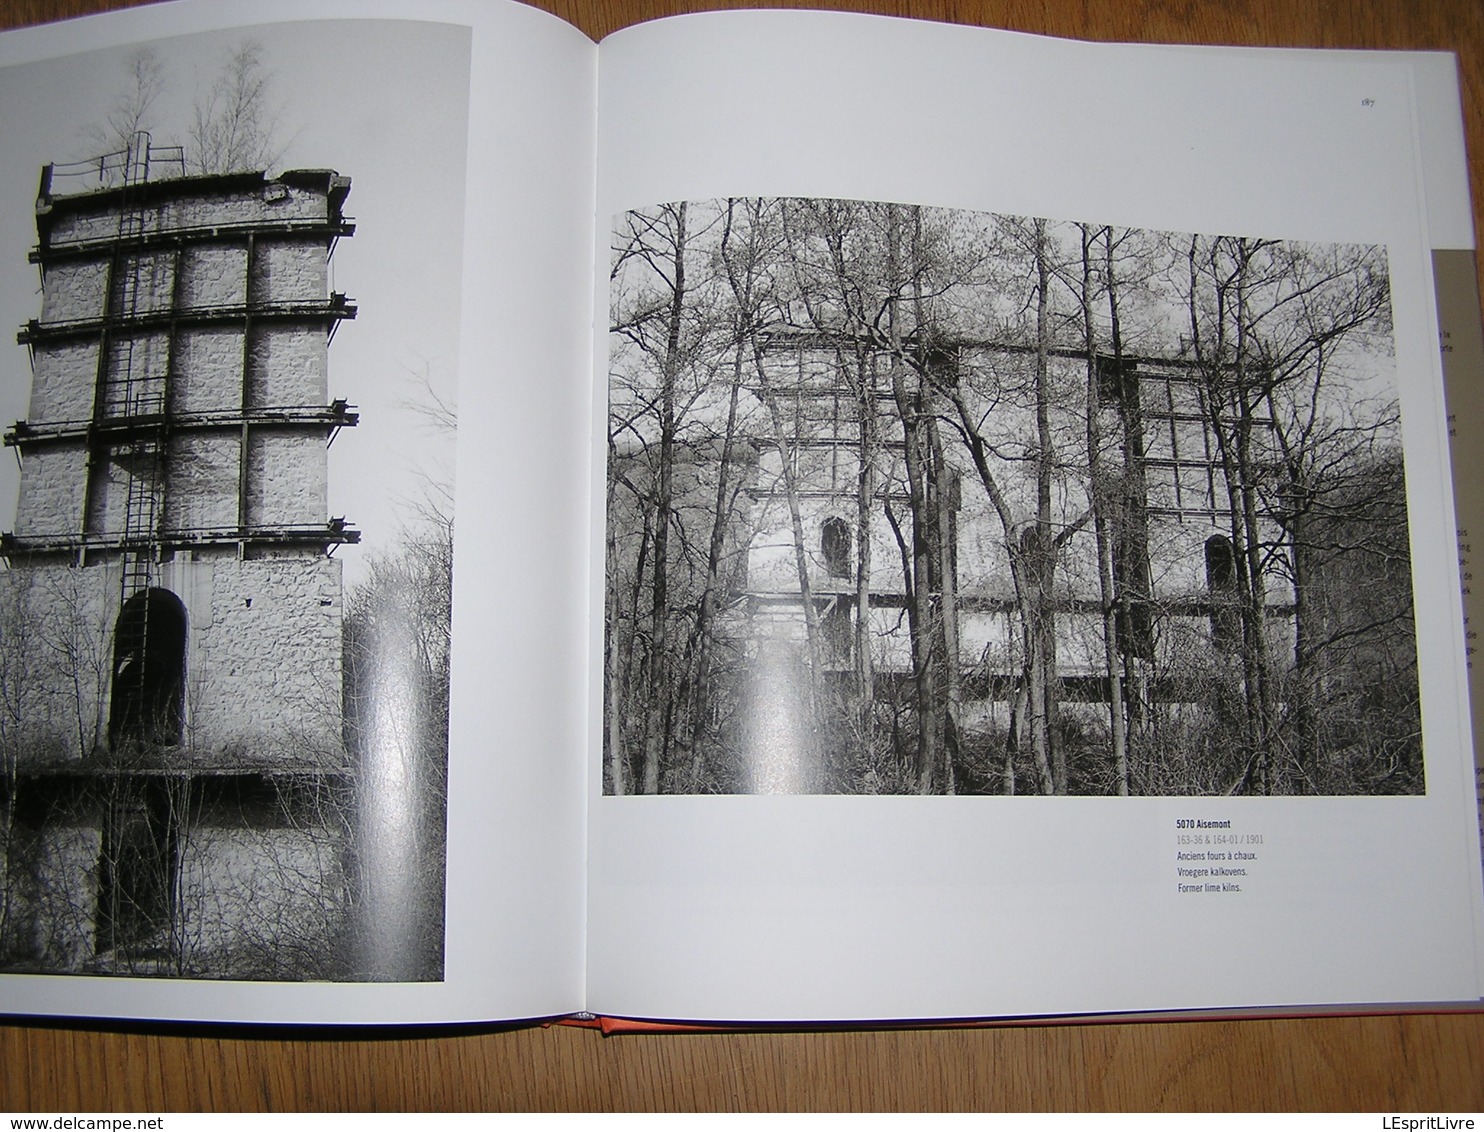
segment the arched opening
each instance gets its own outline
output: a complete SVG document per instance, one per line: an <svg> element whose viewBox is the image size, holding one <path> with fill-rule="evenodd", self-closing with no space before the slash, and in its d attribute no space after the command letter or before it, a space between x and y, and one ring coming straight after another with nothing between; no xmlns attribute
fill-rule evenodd
<svg viewBox="0 0 1484 1132"><path fill-rule="evenodd" d="M116 625L108 741L112 749L179 745L182 735L187 620L185 607L178 597L166 590L151 587L125 600Z"/></svg>
<svg viewBox="0 0 1484 1132"><path fill-rule="evenodd" d="M853 575L851 531L844 519L832 515L823 521L821 533L821 552L827 574L833 579L849 579ZM853 637L849 606L842 598L831 598L824 609L821 619L825 642L834 664L847 664L851 661Z"/></svg>
<svg viewBox="0 0 1484 1132"><path fill-rule="evenodd" d="M828 517L822 525L821 549L827 573L834 578L850 578L852 574L851 563L851 532L845 521L838 517Z"/></svg>
<svg viewBox="0 0 1484 1132"><path fill-rule="evenodd" d="M1207 539L1205 545L1206 580L1210 606L1211 639L1216 648L1223 652L1235 652L1241 643L1241 628L1237 597L1235 558L1231 540L1224 535L1216 534Z"/></svg>

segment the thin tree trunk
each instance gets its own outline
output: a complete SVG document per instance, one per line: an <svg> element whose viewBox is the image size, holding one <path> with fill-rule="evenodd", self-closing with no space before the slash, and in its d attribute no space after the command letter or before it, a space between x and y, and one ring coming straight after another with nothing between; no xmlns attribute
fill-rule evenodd
<svg viewBox="0 0 1484 1132"><path fill-rule="evenodd" d="M1294 626L1295 703L1293 708L1296 724L1301 765L1306 772L1303 785L1312 789L1314 776L1320 772L1320 749L1316 703L1319 677L1314 646L1316 614L1311 588L1310 549L1307 543L1308 531L1305 510L1307 502L1297 490L1289 520L1290 549L1292 558L1292 580L1295 598Z"/></svg>
<svg viewBox="0 0 1484 1132"><path fill-rule="evenodd" d="M931 561L927 527L931 521L927 493L924 451L925 431L921 417L920 395L914 398L907 389L901 293L905 281L902 260L899 206L888 205L888 287L887 316L893 396L904 432L904 452L912 521L913 616L911 630L918 745L916 768L920 795L933 792L934 770L939 763L941 730L936 719L939 709L932 654Z"/></svg>
<svg viewBox="0 0 1484 1132"><path fill-rule="evenodd" d="M616 524L612 518L614 512L615 480L611 470L614 466L614 453L610 442L606 513L610 517L607 527L606 547L607 577L605 653L606 690L604 708L610 790L615 796L627 793L624 769L625 755L621 719L623 708L621 693L619 631L619 592L616 551Z"/></svg>
<svg viewBox="0 0 1484 1132"><path fill-rule="evenodd" d="M1029 551L1027 571L1034 579L1028 621L1030 626L1028 660L1032 668L1030 714L1032 750L1047 779L1047 793L1065 794L1068 781L1065 753L1057 739L1056 724L1058 681L1055 657L1055 619L1053 593L1056 556L1051 526L1051 493L1055 459L1050 424L1049 356L1051 330L1049 323L1049 271L1044 220L1034 220L1037 303L1035 394L1037 437L1036 473L1037 487L1035 524L1031 547L1021 546Z"/></svg>
<svg viewBox="0 0 1484 1132"><path fill-rule="evenodd" d="M1247 334L1247 280L1250 252L1245 238L1238 241L1239 271L1237 278L1236 345L1236 385L1239 392L1238 459L1241 476L1241 512L1250 579L1250 613L1259 714L1257 774L1260 793L1271 794L1276 735L1276 704L1266 646L1266 604L1260 533L1257 520L1256 465L1251 448L1254 417L1253 395L1248 383L1250 379Z"/></svg>
<svg viewBox="0 0 1484 1132"><path fill-rule="evenodd" d="M692 637L687 685L692 690L690 707L691 779L692 790L698 788L704 761L704 738L710 683L709 669L712 639L712 624L716 616L720 587L720 567L736 494L730 476L734 456L736 426L746 344L744 338L750 332L752 279L750 273L744 289L749 305L739 308L727 409L712 509L712 524L707 546L705 580ZM720 248L723 261L728 262L730 240L733 227L734 202L729 200Z"/></svg>
<svg viewBox="0 0 1484 1132"><path fill-rule="evenodd" d="M1016 792L1016 780L1015 759L1019 752L1021 733L1025 714L1026 692L1024 680L1016 679L1011 695L1009 706L1009 719L1007 729L1004 763L1002 792L1007 796L1014 796Z"/></svg>
<svg viewBox="0 0 1484 1132"><path fill-rule="evenodd" d="M670 674L667 654L668 590L668 543L673 484L673 467L676 432L676 386L680 365L680 342L685 296L686 201L679 203L675 217L674 266L660 401L660 448L655 520L654 563L652 594L648 716L642 780L644 794L658 794L661 780L661 765L668 751L671 722Z"/></svg>
<svg viewBox="0 0 1484 1132"><path fill-rule="evenodd" d="M1126 375L1112 245L1109 239L1105 247L1111 337L1120 408L1123 487L1117 513L1114 548L1110 553L1117 604L1117 623L1123 676L1124 708L1129 747L1136 747L1140 738L1146 741L1150 715L1147 682L1136 647L1140 645L1150 597L1147 570L1147 488L1144 463L1145 455L1139 377Z"/></svg>
<svg viewBox="0 0 1484 1132"><path fill-rule="evenodd" d="M872 511L876 494L877 456L880 446L873 353L867 344L875 329L851 297L856 292L849 279L842 234L838 225L820 213L816 218L830 256L837 294L833 297L845 313L845 332L853 343L854 389L859 419L855 538L855 618L853 642L856 705L854 726L861 753L869 758L874 747L875 693L870 591L872 568ZM821 317L806 287L800 287L800 295L812 323L824 333L833 329L829 319ZM843 351L839 352L842 373L849 373Z"/></svg>
<svg viewBox="0 0 1484 1132"><path fill-rule="evenodd" d="M961 389L953 386L944 391L955 410L959 427L975 470L998 519L1007 553L1015 599L1015 608L1019 617L1023 643L1028 641L1030 627L1027 614L1032 602L1030 594L1031 581L1028 577L1020 547L1015 538L1015 523L1007 502L989 464L988 448L974 421ZM1016 678L1006 759L1008 793L1014 793L1013 757L1019 746L1026 712L1026 678L1029 664L1022 664L1020 676ZM1014 632L1012 627L1007 634L1007 639L1013 640Z"/></svg>
<svg viewBox="0 0 1484 1132"><path fill-rule="evenodd" d="M957 622L955 512L958 494L953 471L947 462L938 427L937 386L954 384L954 360L948 350L940 347L922 293L923 262L921 210L914 208L911 244L914 316L917 333L920 371L918 386L920 417L925 432L927 501L929 510L924 526L928 537L930 592L933 599L930 653L941 669L942 695L935 698L933 724L941 761L931 772L946 795L956 793L955 766L958 761L961 711L960 665Z"/></svg>
<svg viewBox="0 0 1484 1132"><path fill-rule="evenodd" d="M1254 567L1260 563L1248 546L1251 529L1245 519L1244 486L1251 470L1242 460L1240 439L1245 396L1240 386L1241 366L1231 366L1236 377L1228 382L1227 286L1245 270L1239 265L1234 278L1223 279L1218 263L1219 243L1211 247L1210 258L1215 304L1215 340L1208 348L1200 331L1198 308L1197 238L1192 238L1189 256L1192 342L1204 379L1203 410L1219 452L1226 490L1235 579L1242 626L1241 658L1243 673L1245 752L1245 769L1231 790L1242 790L1253 776L1264 777L1265 752L1259 670L1262 640L1253 611L1256 605ZM1226 401L1232 401L1237 420L1229 422L1225 412Z"/></svg>
<svg viewBox="0 0 1484 1132"><path fill-rule="evenodd" d="M778 399L755 327L749 325L743 332L751 351L754 370L758 380L760 395L769 416L774 444L779 456L791 529L795 567L805 625L808 672L806 691L806 708L810 736L800 736L801 746L812 745L818 734L820 715L818 686L824 669L818 612L815 608L810 578L807 547L804 538L797 471L794 466L795 450L789 441ZM726 266L730 286L739 303L743 302L744 289L728 260Z"/></svg>
<svg viewBox="0 0 1484 1132"><path fill-rule="evenodd" d="M1108 477L1102 461L1101 446L1100 396L1096 341L1092 309L1092 238L1085 224L1082 229L1082 279L1081 300L1087 361L1086 414L1086 438L1090 484L1089 493L1093 514L1103 627L1104 664L1108 687L1110 736L1116 793L1120 796L1129 795L1129 775L1122 681L1117 644L1117 618L1112 573L1111 547L1107 527L1107 515L1109 500ZM1111 251L1112 229L1106 227L1103 233ZM1110 291L1116 286L1111 273L1105 282Z"/></svg>
<svg viewBox="0 0 1484 1132"><path fill-rule="evenodd" d="M856 535L855 666L857 686L858 733L863 752L869 755L874 745L874 679L872 649L870 588L872 571L872 510L875 494L875 462L879 439L877 435L874 378L867 355L858 349L857 360L859 380L860 444L856 505Z"/></svg>
<svg viewBox="0 0 1484 1132"><path fill-rule="evenodd" d="M945 794L956 793L956 766L960 757L962 697L956 586L954 484L945 457L935 415L928 415L928 428L933 464L937 471L934 497L936 504L935 526L937 547L936 572L938 582L940 643L944 675L944 702L942 777Z"/></svg>

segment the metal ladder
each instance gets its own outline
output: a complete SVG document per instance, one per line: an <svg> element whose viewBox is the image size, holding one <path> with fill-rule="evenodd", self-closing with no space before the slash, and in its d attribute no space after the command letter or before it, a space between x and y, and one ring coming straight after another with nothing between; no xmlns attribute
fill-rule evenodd
<svg viewBox="0 0 1484 1132"><path fill-rule="evenodd" d="M108 362L107 414L124 425L126 439L113 447L113 460L126 477L121 548L120 614L130 600L147 592L154 582L160 551L159 535L166 454L166 374L148 372L149 357L126 325ZM137 245L146 223L145 205L139 188L149 177L149 134L139 133L129 147L121 190L118 225L110 287L111 321L127 320L140 312L141 303L154 297L145 288L146 264ZM149 599L141 597L134 651L117 659L115 692L132 696L142 712L149 637Z"/></svg>

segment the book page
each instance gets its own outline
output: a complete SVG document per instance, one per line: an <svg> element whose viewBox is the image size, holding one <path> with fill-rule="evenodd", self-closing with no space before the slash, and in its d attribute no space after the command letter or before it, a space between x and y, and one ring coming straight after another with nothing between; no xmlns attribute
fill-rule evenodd
<svg viewBox="0 0 1484 1132"><path fill-rule="evenodd" d="M592 660L589 877L589 1010L622 1015L741 1020L903 1018L1475 999L1479 863L1457 562L1428 230L1411 69L1403 63L1073 44L968 29L806 13L740 13L668 20L611 36L602 47L598 216L611 238L595 301L612 328L601 344L595 522L607 567L592 596L607 638Z"/></svg>
<svg viewBox="0 0 1484 1132"><path fill-rule="evenodd" d="M0 802L0 1008L8 1012L210 1021L392 1023L520 1018L569 1012L582 1006L581 644L584 513L550 503L579 497L584 474L595 48L569 25L518 4L264 4L170 5L20 32L0 38L0 89L4 89L3 309L22 338L1 360L10 470L0 479L5 536L3 797Z"/></svg>

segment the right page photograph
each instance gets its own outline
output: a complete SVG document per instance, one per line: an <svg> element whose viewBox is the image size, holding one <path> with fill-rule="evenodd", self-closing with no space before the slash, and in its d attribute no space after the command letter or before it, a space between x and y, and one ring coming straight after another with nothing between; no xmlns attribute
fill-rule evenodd
<svg viewBox="0 0 1484 1132"><path fill-rule="evenodd" d="M1375 246L1173 232L882 202L752 197L667 204L623 213L614 230L608 420L605 792L658 794L1345 795L1425 791L1405 488L1386 250Z"/></svg>

